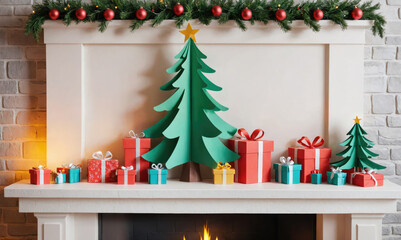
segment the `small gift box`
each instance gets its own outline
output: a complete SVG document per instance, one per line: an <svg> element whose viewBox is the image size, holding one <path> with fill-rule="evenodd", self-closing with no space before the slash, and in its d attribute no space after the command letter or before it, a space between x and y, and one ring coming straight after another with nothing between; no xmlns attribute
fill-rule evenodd
<svg viewBox="0 0 401 240"><path fill-rule="evenodd" d="M102 155L104 154L100 151L93 153L92 158L94 159L89 159L88 162L88 183L93 183L116 182L116 176L115 172L118 168L119 164L118 160L114 160L113 161L111 152L107 151L105 156Z"/></svg>
<svg viewBox="0 0 401 240"><path fill-rule="evenodd" d="M231 169L231 165L228 163L222 164L224 163L220 162L219 163L216 169L213 169L214 180L214 184L221 184L225 185L228 184L232 184L234 183L234 179L235 169Z"/></svg>
<svg viewBox="0 0 401 240"><path fill-rule="evenodd" d="M264 136L264 131L260 129L256 129L250 136L244 128L238 129L239 139L228 139L228 147L233 151L239 154L240 158L233 162L235 173L235 182L247 184L255 183L270 182L271 180L271 153L274 149L274 141L260 140Z"/></svg>
<svg viewBox="0 0 401 240"><path fill-rule="evenodd" d="M295 163L302 165L301 178L301 182L306 183L311 181L311 172L314 170L319 170L322 172L326 172L330 170L329 162L331 155L331 149L327 148L323 148L319 149L324 143L324 139L318 136L311 142L308 137L303 136L302 138L297 141L297 142L304 147L292 147L288 148L288 155L293 159ZM322 180L324 181L326 180L326 176L322 176Z"/></svg>
<svg viewBox="0 0 401 240"><path fill-rule="evenodd" d="M158 164L153 164L151 165L151 169L148 169L149 183L150 184L166 184L167 180L167 169L164 169L162 164L160 163Z"/></svg>
<svg viewBox="0 0 401 240"><path fill-rule="evenodd" d="M151 146L151 142L150 138L145 138L143 133L139 134L135 134L134 130L130 130L129 133L130 137L127 137L123 139L125 166L133 166L136 171L136 182L144 182L148 181L148 174L149 162L142 158L141 156L149 151Z"/></svg>
<svg viewBox="0 0 401 240"><path fill-rule="evenodd" d="M81 171L82 169L80 165L70 164L69 167L68 171L68 175L69 183L73 183L80 182L81 180Z"/></svg>
<svg viewBox="0 0 401 240"><path fill-rule="evenodd" d="M322 175L320 171L321 170L313 170L311 174L311 183L314 184L321 184L322 182Z"/></svg>
<svg viewBox="0 0 401 240"><path fill-rule="evenodd" d="M66 175L67 183L68 181L68 171L69 169L67 165L66 167L63 163L62 167L58 167L56 170L57 173L65 173Z"/></svg>
<svg viewBox="0 0 401 240"><path fill-rule="evenodd" d="M29 170L30 176L30 183L33 184L39 185L46 184L50 184L51 174L51 170L45 168L41 165L40 164L37 168L35 167Z"/></svg>
<svg viewBox="0 0 401 240"><path fill-rule="evenodd" d="M378 174L375 169L364 169L366 170L362 170L362 172L352 173L351 176L351 184L358 186L365 187L370 187L383 186L384 175L382 174Z"/></svg>
<svg viewBox="0 0 401 240"><path fill-rule="evenodd" d="M327 172L327 183L335 185L345 185L346 181L347 173L341 172L343 171L339 168L331 168L332 171L331 172Z"/></svg>
<svg viewBox="0 0 401 240"><path fill-rule="evenodd" d="M298 164L294 164L294 160L293 162L290 157L286 158L287 157L280 157L280 163L276 163L274 164L275 176L275 181L278 182L288 184L299 184L300 182L300 172L302 168L302 165Z"/></svg>
<svg viewBox="0 0 401 240"><path fill-rule="evenodd" d="M136 170L134 170L133 166L126 167L122 166L121 169L116 170L117 178L117 182L118 184L129 185L135 184L135 180Z"/></svg>
<svg viewBox="0 0 401 240"><path fill-rule="evenodd" d="M56 184L61 184L66 183L67 178L66 175L68 174L60 172L56 172L55 174L54 172L55 178L55 180L54 178Z"/></svg>

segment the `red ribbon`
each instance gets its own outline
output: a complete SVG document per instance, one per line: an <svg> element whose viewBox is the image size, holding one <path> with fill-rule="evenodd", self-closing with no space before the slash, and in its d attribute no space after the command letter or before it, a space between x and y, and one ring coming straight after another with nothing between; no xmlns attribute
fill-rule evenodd
<svg viewBox="0 0 401 240"><path fill-rule="evenodd" d="M311 144L311 142L308 137L304 136L296 142L300 143L299 144L305 147L310 148L317 148L323 145L324 144L324 140L323 138L319 136L315 137L315 138Z"/></svg>
<svg viewBox="0 0 401 240"><path fill-rule="evenodd" d="M238 133L241 137L239 138L246 138L248 140L255 141L261 139L264 135L264 131L261 129L257 129L252 132L251 137L249 134L244 128L240 128L239 130L238 128ZM259 136L257 135L262 134Z"/></svg>
<svg viewBox="0 0 401 240"><path fill-rule="evenodd" d="M320 170L316 169L311 172L315 174L320 174L321 173Z"/></svg>

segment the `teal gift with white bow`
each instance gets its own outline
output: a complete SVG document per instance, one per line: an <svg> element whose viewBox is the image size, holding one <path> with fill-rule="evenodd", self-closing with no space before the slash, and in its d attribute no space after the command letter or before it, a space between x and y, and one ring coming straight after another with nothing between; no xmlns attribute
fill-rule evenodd
<svg viewBox="0 0 401 240"><path fill-rule="evenodd" d="M81 167L79 165L71 164L70 163L68 173L69 183L73 183L80 182L81 178Z"/></svg>
<svg viewBox="0 0 401 240"><path fill-rule="evenodd" d="M151 165L151 169L148 169L149 183L150 184L166 184L167 180L167 169L164 169L162 164L160 163L158 164L153 164Z"/></svg>
<svg viewBox="0 0 401 240"><path fill-rule="evenodd" d="M275 172L275 181L278 182L286 184L299 184L300 182L300 172L302 169L302 165L298 164L294 164L294 160L293 162L290 157L280 157L280 163L276 163L273 165Z"/></svg>
<svg viewBox="0 0 401 240"><path fill-rule="evenodd" d="M331 172L327 172L327 183L335 185L345 185L346 181L346 179L347 173L342 172L342 170L341 169L337 167L338 168L331 168L332 171Z"/></svg>
<svg viewBox="0 0 401 240"><path fill-rule="evenodd" d="M66 183L66 174L64 173L58 172L60 173L54 173L56 174L55 177L55 183L57 184L61 184Z"/></svg>

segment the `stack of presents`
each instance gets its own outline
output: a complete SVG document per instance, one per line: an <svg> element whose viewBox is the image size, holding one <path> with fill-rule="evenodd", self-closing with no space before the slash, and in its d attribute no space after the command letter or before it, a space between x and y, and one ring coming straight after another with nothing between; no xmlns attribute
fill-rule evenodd
<svg viewBox="0 0 401 240"><path fill-rule="evenodd" d="M363 187L383 186L383 175L377 173L371 169L362 169L358 172L354 172L354 169L346 170L330 167L331 149L323 148L324 140L318 136L312 142L306 137L302 137L297 141L300 147L288 147L288 157L280 157L279 162L273 164L273 168L276 182L287 184L309 183L318 184L325 182L335 185L343 185L347 183ZM88 183L102 183L115 182L119 184L135 184L135 182L147 182L151 184L167 184L167 169L163 168L162 164L152 164L140 157L151 149L151 139L135 134L131 129L129 137L123 139L124 157L125 162L124 166L119 167L119 161L113 158L110 152L103 153L99 151L94 153L87 163ZM239 129L237 138L228 140L228 148L240 155L239 159L231 163L219 163L216 169L213 169L214 183L227 185L235 182L245 184L270 182L272 173L271 154L274 150L274 141L268 140L262 140L264 133L262 129L256 129L250 136L245 129ZM54 172L41 166L30 170L32 184L50 184L52 174L56 184L80 182L82 170L81 165L70 164L59 168Z"/></svg>

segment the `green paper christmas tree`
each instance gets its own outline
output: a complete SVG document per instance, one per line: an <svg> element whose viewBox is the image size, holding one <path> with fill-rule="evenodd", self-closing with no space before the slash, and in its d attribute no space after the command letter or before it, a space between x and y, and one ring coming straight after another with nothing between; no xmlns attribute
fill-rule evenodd
<svg viewBox="0 0 401 240"><path fill-rule="evenodd" d="M346 140L339 145L347 147L345 150L336 155L344 157L344 159L331 164L342 169L360 168L362 170L366 168L373 169L382 169L387 168L374 162L369 159L379 155L368 149L373 147L374 143L363 136L367 134L359 124L360 119L357 116L355 120L354 118L355 123L351 130L346 134L351 136Z"/></svg>
<svg viewBox="0 0 401 240"><path fill-rule="evenodd" d="M176 90L172 96L162 103L154 108L157 112L168 111L168 114L157 123L144 131L146 137L153 138L164 137L159 145L149 152L143 155L143 158L154 163L165 163L166 167L170 169L179 165L190 163L202 164L214 169L218 162L230 162L239 158L239 155L233 152L229 149L221 142L220 138L225 139L231 138L236 132L236 128L223 121L215 112L229 110L214 100L207 90L214 91L220 91L222 88L212 83L203 73L214 73L215 71L205 64L202 59L206 59L206 56L196 47L194 34L199 30L192 29L189 23L187 29L179 32L185 34L186 45L175 58L179 60L166 72L170 73L178 73L166 84L159 88L164 91ZM199 165L195 166L191 165L187 168L184 167L183 171L188 171L188 175L195 174L199 174Z"/></svg>

